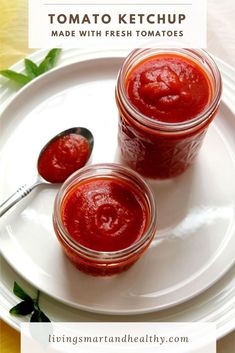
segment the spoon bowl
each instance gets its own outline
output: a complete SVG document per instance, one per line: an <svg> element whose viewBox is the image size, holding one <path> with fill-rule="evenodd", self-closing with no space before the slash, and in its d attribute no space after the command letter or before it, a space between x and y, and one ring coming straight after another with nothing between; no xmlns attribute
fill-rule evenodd
<svg viewBox="0 0 235 353"><path fill-rule="evenodd" d="M93 149L94 143L94 139L93 135L89 129L82 127L75 127L68 129L61 132L52 138L41 150L39 154L38 159L39 159L43 152L47 149L49 145L60 137L67 136L65 135L76 134L82 136L88 141L90 148L90 154L91 154Z"/></svg>
<svg viewBox="0 0 235 353"><path fill-rule="evenodd" d="M89 159L93 149L94 143L94 139L93 135L89 129L82 127L74 127L69 129L68 129L61 132L52 138L42 149L39 154L37 162L37 167L38 173L35 182L30 185L26 184L22 186L2 203L0 206L0 217L5 214L8 210L25 197L36 187L41 184L47 183L48 184L56 184L64 182L72 173L84 166ZM70 147L73 150L72 161L74 160L74 166L70 160L69 169L66 174L60 175L59 181L51 179L46 178L40 171L39 165L42 158L47 152L47 164L51 164L52 169L54 165L59 166L61 170L64 170L66 165L62 165L64 163L66 164L67 154ZM68 143L68 140L71 136L76 137L76 135L84 138L83 141L86 141L86 154L83 158L80 162L78 154L80 153L79 149L80 144L76 138L74 144ZM59 141L60 154L55 156L53 152L52 146L55 146ZM80 165L77 169L77 159L80 163ZM48 155L52 159L53 157L53 161L48 159ZM53 162L56 157L56 163ZM57 156L61 156L61 159ZM56 170L53 171L56 173Z"/></svg>

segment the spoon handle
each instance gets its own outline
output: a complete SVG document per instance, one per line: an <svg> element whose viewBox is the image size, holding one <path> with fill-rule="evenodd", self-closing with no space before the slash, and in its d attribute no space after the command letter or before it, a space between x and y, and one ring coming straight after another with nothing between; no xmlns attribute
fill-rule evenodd
<svg viewBox="0 0 235 353"><path fill-rule="evenodd" d="M28 195L34 188L40 184L42 183L38 181L35 182L35 183L30 186L26 184L22 186L15 192L3 202L0 206L0 217L3 215L12 207L22 199Z"/></svg>

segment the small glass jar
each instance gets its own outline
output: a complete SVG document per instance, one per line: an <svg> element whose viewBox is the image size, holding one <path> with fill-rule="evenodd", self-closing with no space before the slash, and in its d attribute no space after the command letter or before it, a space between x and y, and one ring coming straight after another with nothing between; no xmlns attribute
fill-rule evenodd
<svg viewBox="0 0 235 353"><path fill-rule="evenodd" d="M116 274L126 270L135 263L148 247L152 240L156 232L156 216L155 201L150 189L142 178L138 174L127 168L117 164L96 164L98 165L87 166L76 172L70 177L66 181L60 189L55 200L53 218L53 223L55 232L60 242L65 253L73 264L80 270L88 274L96 276L106 276ZM97 178L109 178L124 182L137 192L145 202L148 216L144 232L139 239L128 247L117 251L98 251L85 247L74 240L65 227L62 220L62 213L64 201L66 197L71 191L76 189L76 185L93 180L97 180ZM94 218L91 222L95 222Z"/></svg>
<svg viewBox="0 0 235 353"><path fill-rule="evenodd" d="M118 137L122 158L130 167L144 176L155 179L162 179L171 178L181 174L194 162L201 146L208 127L214 118L218 108L221 97L222 89L222 85L220 73L214 61L204 50L184 49L178 49L138 49L131 52L124 62L118 76L116 88L116 100L120 118ZM198 65L207 76L211 84L211 98L210 102L200 114L187 121L174 123L167 123L150 118L141 113L131 102L126 91L126 81L129 73L139 64L159 55L165 54L176 55L194 62Z"/></svg>

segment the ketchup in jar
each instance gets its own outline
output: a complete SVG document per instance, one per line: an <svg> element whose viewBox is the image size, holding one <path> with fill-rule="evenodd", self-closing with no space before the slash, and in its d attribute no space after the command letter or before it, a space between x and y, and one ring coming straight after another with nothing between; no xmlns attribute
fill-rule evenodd
<svg viewBox="0 0 235 353"><path fill-rule="evenodd" d="M174 49L139 49L132 52L125 60L119 74L116 89L116 99L119 112L119 144L123 160L132 168L148 178L163 179L175 177L185 171L194 161L199 151L208 126L215 116L221 97L222 86L220 73L213 59L204 50Z"/></svg>
<svg viewBox="0 0 235 353"><path fill-rule="evenodd" d="M144 180L136 173L118 164L102 164L86 167L75 173L63 184L56 198L53 219L54 229L66 255L78 269L89 274L105 276L119 273L129 268L143 253L148 247L156 232L156 215L154 199L150 190Z"/></svg>

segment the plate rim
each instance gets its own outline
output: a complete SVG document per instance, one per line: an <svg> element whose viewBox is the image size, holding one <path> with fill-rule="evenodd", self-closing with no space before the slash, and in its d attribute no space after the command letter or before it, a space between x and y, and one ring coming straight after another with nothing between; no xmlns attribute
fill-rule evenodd
<svg viewBox="0 0 235 353"><path fill-rule="evenodd" d="M27 89L28 85L16 92L12 92L10 97L14 100L17 95L21 94L22 90L23 89ZM109 52L111 57L117 57L115 56L113 51L109 51L103 50L105 51L96 51L100 53L101 53L102 57L107 55L108 54L103 54ZM30 57L35 58L33 57L40 55L40 56L47 50L41 50L36 52L35 52L28 57ZM23 64L23 60L21 60L21 61L13 65L12 68L14 68L20 65L22 66ZM7 107L11 102L11 98L10 100L7 100L7 104L4 106L2 112L1 110L1 114ZM61 69L63 65L58 67L57 67L50 72L47 74L49 74L54 71ZM46 294L55 300L59 302L61 301L53 297L49 294ZM111 313L105 312L105 314L111 315L115 314L113 312ZM226 106L232 111L231 107L227 104L225 103ZM225 272L227 272L227 269L226 269L220 278L223 277ZM94 53L94 51L90 49L89 53ZM134 315L136 313L131 312L130 315ZM87 51L85 50L84 51L86 56ZM148 312L152 312L155 310L151 310ZM29 282L28 279L24 279L28 282ZM65 303L70 306L72 305L67 303ZM34 85L35 81L31 83ZM31 285L35 287L34 283ZM187 301L191 299L192 298L188 298ZM176 305L180 304L178 301ZM78 306L75 308L79 310ZM120 54L120 57L122 57L122 54ZM216 279L217 282L220 279ZM196 295L200 294L200 292L196 294ZM80 309L84 310L84 307ZM123 316L123 313L119 314ZM21 272L19 275L22 276ZM144 312L147 313L146 309ZM97 313L97 310L94 312ZM80 60L78 61L82 61L84 60ZM203 289L203 291L205 290L207 289ZM85 60L87 60L86 57ZM72 65L72 64L73 63L69 64ZM140 311L137 312L140 313ZM125 314L127 314L126 311ZM40 79L42 78L37 78Z"/></svg>
<svg viewBox="0 0 235 353"><path fill-rule="evenodd" d="M20 331L20 326L22 322L27 320L22 320L22 317L13 317L9 315L8 311L6 310L5 315L0 312L2 319L18 331ZM229 323L225 323L222 327L216 328L216 332L217 334L216 339L220 339L230 333L234 331L234 320L230 320ZM2 288L4 284L0 283L0 304L1 302L1 289L6 292L6 296L7 295L10 303L10 298L12 298L14 302L13 305L17 304L17 299L11 291L6 287ZM6 260L4 260L5 264L3 264L3 267L7 266L12 271L25 282L26 282L27 286L33 288L35 291L35 287L33 286L16 272L14 270ZM41 294L41 299L49 298L49 300L54 302L58 305L61 305L62 302L56 300L50 296L49 296L44 293ZM75 309L77 313L82 313L87 314L87 312L79 309ZM234 273L233 280L235 279L235 266L229 270ZM136 314L131 316L134 318L133 322L136 322L135 318ZM224 281L224 277L217 282ZM180 307L182 305L186 305L183 303L176 307ZM98 320L94 322L103 322L102 320ZM2 259L0 255L0 263L2 263ZM202 295L208 295L205 291ZM101 314L96 314L99 318L100 315ZM154 322L159 322L154 320L150 320ZM197 300L197 296L196 298L191 300ZM114 316L114 319L117 318L117 316ZM234 300L235 298L233 295L232 297ZM74 308L68 307L72 310ZM110 314L106 316L111 317ZM195 320L198 321L204 321L202 320ZM188 322L185 319L184 322ZM209 322L211 320L205 320ZM67 305L63 304L62 305L66 306ZM142 314L138 315L141 316ZM147 322L147 320L144 321ZM170 310L172 309L167 309ZM111 320L114 321L116 320Z"/></svg>
<svg viewBox="0 0 235 353"><path fill-rule="evenodd" d="M118 309L112 306L110 307L105 307L104 303L95 303L92 307L85 303L75 302L68 298L64 298L61 294L56 295L56 290L39 286L41 291L51 296L55 299L73 307L79 309L102 314L117 315L132 315L144 313L149 313L166 309L184 302L191 299L195 296L198 295L211 286L222 277L235 262L235 258L231 258L225 267L221 267L221 271L219 271L219 275L213 275L213 277L208 284L205 278L210 278L210 272L216 273L213 269L218 267L217 258L220 262L226 259L226 256L220 252L220 254L202 273L198 274L197 278L183 285L175 291L178 299L174 299L174 293L166 293L169 298L167 304L158 304L146 305L144 308L142 307L128 309L123 307ZM55 69L38 78L22 88L13 98L2 113L1 118L5 116L4 114L9 115L8 110L9 109L14 111L14 104L16 104L27 96L29 92L34 92L37 96L43 89L51 84L54 88L56 78L59 74L66 77L71 77L71 75L81 63L88 63L107 59L106 54L103 58L98 57L93 53L92 58L86 58L81 61L78 61ZM16 272L19 272L17 264L14 264L11 255L8 255L3 252L4 258L9 262ZM198 281L203 280L203 286L194 290L190 295L188 292L190 287ZM33 282L33 277L31 273L27 272L27 274L22 273L22 276L34 286L40 285ZM113 55L108 57L110 61L118 58ZM230 246L226 245L225 251L230 253ZM42 282L41 278L38 282ZM119 56L118 59L122 59ZM228 108L226 104L224 105Z"/></svg>

